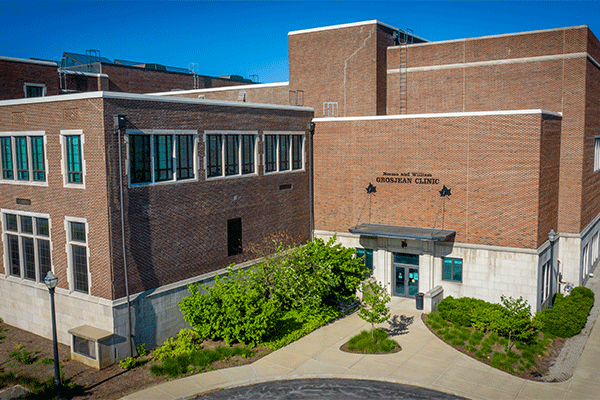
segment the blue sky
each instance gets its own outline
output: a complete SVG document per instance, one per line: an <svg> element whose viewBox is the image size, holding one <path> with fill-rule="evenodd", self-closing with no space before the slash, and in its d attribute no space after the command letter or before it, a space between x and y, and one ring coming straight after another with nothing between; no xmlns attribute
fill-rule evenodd
<svg viewBox="0 0 600 400"><path fill-rule="evenodd" d="M321 2L317 1L160 1L78 1L56 2L25 1L0 1L0 56L59 60L63 52L85 53L86 49L99 49L103 57L153 63L187 68L190 62L197 63L199 74L214 76L234 74L246 77L256 74L261 82L287 81L287 35L289 31L376 19L400 29L411 28L417 36L433 41L580 25L587 25L600 37L600 1L482 1L463 2L445 1L410 2L348 1Z"/></svg>

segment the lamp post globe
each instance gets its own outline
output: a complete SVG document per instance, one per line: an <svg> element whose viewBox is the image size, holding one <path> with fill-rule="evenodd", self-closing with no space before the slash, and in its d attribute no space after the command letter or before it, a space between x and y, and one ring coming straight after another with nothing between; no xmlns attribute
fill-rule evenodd
<svg viewBox="0 0 600 400"><path fill-rule="evenodd" d="M57 286L58 278L51 272L53 271L48 271L47 275L44 279L44 282L49 289L51 304L52 331L53 339L53 346L54 368L54 382L57 389L60 385L60 375L59 368L58 351L58 347L56 325L55 308L54 297L55 287Z"/></svg>

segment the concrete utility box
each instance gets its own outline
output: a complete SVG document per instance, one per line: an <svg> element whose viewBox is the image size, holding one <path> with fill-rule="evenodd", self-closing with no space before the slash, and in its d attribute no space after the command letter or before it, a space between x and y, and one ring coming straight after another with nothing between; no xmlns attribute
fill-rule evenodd
<svg viewBox="0 0 600 400"><path fill-rule="evenodd" d="M115 361L111 351L114 333L87 325L83 325L69 330L68 333L72 335L71 346L71 359L78 361L86 365L99 369L112 365Z"/></svg>
<svg viewBox="0 0 600 400"><path fill-rule="evenodd" d="M436 311L437 306L443 298L443 287L439 285L425 293L424 300L424 311L428 313L431 312Z"/></svg>

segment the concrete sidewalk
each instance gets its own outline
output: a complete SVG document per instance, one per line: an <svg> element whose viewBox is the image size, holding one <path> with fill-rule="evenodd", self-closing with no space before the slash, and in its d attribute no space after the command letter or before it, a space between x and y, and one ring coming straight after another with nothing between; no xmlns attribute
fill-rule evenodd
<svg viewBox="0 0 600 400"><path fill-rule="evenodd" d="M421 320L421 312L416 310L414 299L393 298L391 306L392 312L392 324L387 323L379 325L393 331L392 337L402 346L402 352L386 355L361 355L342 352L339 348L358 332L371 327L354 313L320 329L285 347L276 351L249 365L213 371L167 382L123 397L128 400L171 399L184 399L216 389L233 387L267 381L306 378L336 378L381 380L424 387L474 399L595 399L600 400L600 326L596 323L591 331L582 355L571 379L558 383L548 383L525 380L493 368L459 352L440 340L430 332Z"/></svg>

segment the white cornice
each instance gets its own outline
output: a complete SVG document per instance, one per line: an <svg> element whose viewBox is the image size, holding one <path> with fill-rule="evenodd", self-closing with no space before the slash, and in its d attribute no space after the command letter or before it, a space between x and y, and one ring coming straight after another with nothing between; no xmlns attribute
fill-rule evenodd
<svg viewBox="0 0 600 400"><path fill-rule="evenodd" d="M226 86L222 87L210 88L199 89L183 90L177 90L173 91L152 93L148 93L148 95L161 96L166 96L182 94L193 94L198 93L198 94L210 92L215 92L231 90L241 90L261 88L275 87L284 86L289 86L289 82L277 82L273 83L253 84L246 85Z"/></svg>
<svg viewBox="0 0 600 400"><path fill-rule="evenodd" d="M452 43L487 39L507 37L516 36L520 36L530 34L543 33L547 33L555 31L573 30L574 29L587 28L587 25L580 25L578 26L555 28L542 30L538 30L503 34L492 35L486 36L467 38L446 40L438 41L432 41L421 43L410 44L411 47L416 46L423 46ZM387 48L397 48L400 46L391 46Z"/></svg>
<svg viewBox="0 0 600 400"><path fill-rule="evenodd" d="M81 71L64 69L59 67L58 71L59 73L63 73L73 75L80 75L92 77L103 77L108 78L108 74L98 73L94 73Z"/></svg>
<svg viewBox="0 0 600 400"><path fill-rule="evenodd" d="M377 116L338 117L316 118L313 119L314 122L329 122L352 121L392 120L397 119L412 119L435 118L463 117L480 116L518 115L535 114L544 114L558 117L562 117L561 113L538 109L528 109L526 110L509 110L487 111L462 112L442 113L416 114L387 115Z"/></svg>
<svg viewBox="0 0 600 400"><path fill-rule="evenodd" d="M25 63L36 64L41 65L58 67L57 64L52 62L46 61L27 59L16 58L10 57L0 56L0 61L18 62Z"/></svg>
<svg viewBox="0 0 600 400"><path fill-rule="evenodd" d="M298 111L314 111L311 107L299 106L292 106L241 102L212 100L178 97L160 96L119 92L114 92L99 91L95 92L90 92L31 98L7 100L0 101L0 107L29 104L45 103L102 98L130 100L149 101L169 103L179 103L231 107L267 109Z"/></svg>
<svg viewBox="0 0 600 400"><path fill-rule="evenodd" d="M371 21L366 21L351 23L335 25L323 27L314 28L302 30L292 31L288 33L288 36L300 34L317 32L322 31L354 27L377 24L386 27L395 31L399 31L399 29L387 24L381 22L377 20L369 20ZM415 37L417 36L411 35Z"/></svg>

